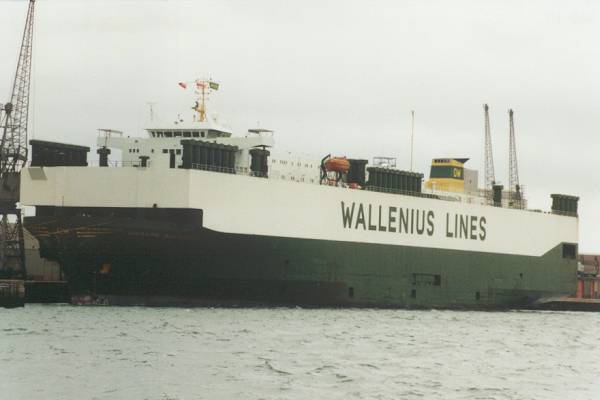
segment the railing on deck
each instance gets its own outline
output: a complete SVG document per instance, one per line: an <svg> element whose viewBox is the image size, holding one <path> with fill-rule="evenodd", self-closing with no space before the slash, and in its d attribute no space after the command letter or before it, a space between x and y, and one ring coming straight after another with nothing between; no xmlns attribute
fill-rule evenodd
<svg viewBox="0 0 600 400"><path fill-rule="evenodd" d="M142 165L142 161L117 161L109 160L108 163L107 167L119 168L122 167L143 167ZM92 162L88 162L88 166L95 167L100 167L100 165L99 161L94 161ZM152 161L148 160L145 167L149 167Z"/></svg>
<svg viewBox="0 0 600 400"><path fill-rule="evenodd" d="M267 177L267 174L262 173L250 170L249 168L241 167L230 168L211 165L203 164L199 164L191 163L192 170L193 169L216 172L226 173L233 174L250 176L259 177Z"/></svg>
<svg viewBox="0 0 600 400"><path fill-rule="evenodd" d="M387 193L404 195L418 197L436 199L440 199L450 201L461 201L461 198L457 196L458 197L440 195L431 193L421 192L402 190L390 188L371 186L367 185L364 189L371 191L382 192Z"/></svg>

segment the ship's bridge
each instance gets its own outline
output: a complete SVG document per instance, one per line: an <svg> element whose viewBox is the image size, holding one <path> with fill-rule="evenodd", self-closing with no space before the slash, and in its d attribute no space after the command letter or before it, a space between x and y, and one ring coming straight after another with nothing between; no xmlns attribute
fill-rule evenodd
<svg viewBox="0 0 600 400"><path fill-rule="evenodd" d="M271 148L274 144L273 131L262 129L251 129L246 136L235 136L230 128L222 125L214 118L203 121L188 121L178 120L173 123L146 127L147 137L127 136L119 131L108 129L100 129L96 145L101 148L120 150L121 162L125 165L136 165L142 161L151 165L177 166L182 164L182 146L181 141L190 139L238 147L235 157L235 167L245 169L249 168L250 162L249 151L253 148Z"/></svg>
<svg viewBox="0 0 600 400"><path fill-rule="evenodd" d="M180 120L165 126L161 126L147 127L145 128L150 138L195 138L204 139L227 138L232 136L232 132L229 128L224 126L219 123L216 117L200 122L198 121L188 122Z"/></svg>

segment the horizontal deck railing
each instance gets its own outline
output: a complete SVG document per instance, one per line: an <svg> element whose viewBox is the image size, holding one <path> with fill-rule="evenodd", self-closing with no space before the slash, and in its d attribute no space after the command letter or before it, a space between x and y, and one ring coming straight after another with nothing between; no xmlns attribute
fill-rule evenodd
<svg viewBox="0 0 600 400"><path fill-rule="evenodd" d="M444 196L436 194L424 192L404 190L392 188L379 187L375 186L367 185L364 189L371 191L387 193L404 195L418 197L436 199L441 199L451 201L460 201L459 197Z"/></svg>
<svg viewBox="0 0 600 400"><path fill-rule="evenodd" d="M109 160L108 163L108 167L118 168L123 167L142 167L142 162L140 161L119 161ZM88 166L95 167L100 167L100 165L99 161L91 161L93 162L88 162ZM151 161L149 159L146 163L146 167L149 167L151 165Z"/></svg>
<svg viewBox="0 0 600 400"><path fill-rule="evenodd" d="M231 168L205 164L200 164L192 163L191 165L192 169L224 173L243 175L249 176L260 177L267 177L267 174L259 172L253 171L249 168L243 167L237 167Z"/></svg>

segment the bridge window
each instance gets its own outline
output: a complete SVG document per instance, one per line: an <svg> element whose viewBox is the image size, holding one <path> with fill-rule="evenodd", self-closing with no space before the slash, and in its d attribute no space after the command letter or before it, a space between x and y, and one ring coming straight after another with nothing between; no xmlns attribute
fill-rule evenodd
<svg viewBox="0 0 600 400"><path fill-rule="evenodd" d="M199 137L199 132L192 132L192 136L195 137Z"/></svg>

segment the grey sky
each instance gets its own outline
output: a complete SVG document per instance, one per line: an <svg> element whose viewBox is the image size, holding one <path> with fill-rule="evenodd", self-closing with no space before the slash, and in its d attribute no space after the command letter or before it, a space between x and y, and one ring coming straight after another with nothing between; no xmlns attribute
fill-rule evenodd
<svg viewBox="0 0 600 400"><path fill-rule="evenodd" d="M331 153L370 158L378 155L397 156L401 167L409 167L410 109L416 110L416 167L426 174L431 158L442 156L471 156L470 167L482 170L483 140L483 102L490 104L496 177L506 184L508 164L508 108L514 108L520 177L532 208L550 209L550 192L580 195L581 252L600 252L600 178L597 173L600 119L600 51L596 40L600 35L600 4L592 1L251 1L77 1L39 0L36 5L32 133L36 138L94 145L97 127L122 129L131 135L139 134L148 118L148 102L157 102L156 112L163 121L173 120L178 112L188 118L192 98L175 83L210 75L222 85L209 104L209 112L217 111L239 133L257 125L275 129L279 147L319 155ZM26 9L26 1L0 1L0 95L9 96Z"/></svg>

